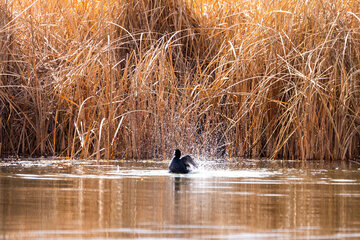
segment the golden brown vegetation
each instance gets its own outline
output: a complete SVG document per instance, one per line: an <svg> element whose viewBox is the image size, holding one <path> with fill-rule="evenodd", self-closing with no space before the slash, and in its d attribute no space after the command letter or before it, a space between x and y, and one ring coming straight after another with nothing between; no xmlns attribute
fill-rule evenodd
<svg viewBox="0 0 360 240"><path fill-rule="evenodd" d="M248 0L224 1L146 0L133 1L117 0L63 0L37 0L29 1L13 0L0 6L0 138L2 154L44 154L85 158L152 158L168 156L176 146L188 152L212 155L221 154L228 156L263 157L297 159L346 159L360 157L360 5L358 1L293 0L271 1Z"/></svg>

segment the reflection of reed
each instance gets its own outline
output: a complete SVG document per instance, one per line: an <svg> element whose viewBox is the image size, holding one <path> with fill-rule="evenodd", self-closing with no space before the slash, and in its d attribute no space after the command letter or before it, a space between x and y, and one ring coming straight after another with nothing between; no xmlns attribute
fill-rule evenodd
<svg viewBox="0 0 360 240"><path fill-rule="evenodd" d="M347 171L308 171L304 169L301 173L293 171L292 177L301 179L287 181L284 175L268 177L262 181L251 181L251 179L233 178L207 178L203 179L180 176L153 177L112 179L92 178L63 178L63 180L45 180L15 177L0 177L0 234L16 238L34 229L51 230L54 238L57 230L68 230L66 237L109 237L120 238L149 236L144 233L137 232L133 229L149 229L160 231L154 237L171 237L162 231L177 226L183 230L181 237L199 236L216 234L224 235L241 231L252 232L267 232L286 231L287 236L312 236L320 234L334 234L350 228L360 230L359 211L354 210L360 203L359 197L346 197L346 194L360 194L359 189L358 174L353 172L354 176L353 184L332 184L337 182L331 181L347 178Z"/></svg>

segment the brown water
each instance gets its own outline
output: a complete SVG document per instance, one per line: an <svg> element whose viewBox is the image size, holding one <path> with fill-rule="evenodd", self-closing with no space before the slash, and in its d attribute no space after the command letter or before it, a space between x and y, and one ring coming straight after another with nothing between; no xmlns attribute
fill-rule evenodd
<svg viewBox="0 0 360 240"><path fill-rule="evenodd" d="M151 161L135 163L119 161L101 161L28 160L19 162L8 161L0 163L0 239L99 239L108 238L121 239L132 238L155 239L320 239L360 239L360 165L348 163L331 163L314 162L303 165L298 162L284 162L244 161L240 164L218 163L202 163L200 168L187 175L171 174L167 171L167 162L159 163Z"/></svg>

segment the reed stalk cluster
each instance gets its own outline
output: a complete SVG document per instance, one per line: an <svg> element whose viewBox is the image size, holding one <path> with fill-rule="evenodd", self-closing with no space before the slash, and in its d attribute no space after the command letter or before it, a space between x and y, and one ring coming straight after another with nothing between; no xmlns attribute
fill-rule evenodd
<svg viewBox="0 0 360 240"><path fill-rule="evenodd" d="M232 1L196 0L33 0L29 1L14 0L1 3L0 9L0 155L53 155L71 158L116 158L137 159L170 157L175 147L189 153L221 157L257 157L295 159L348 159L360 157L360 2L356 0L343 1L339 0L236 0Z"/></svg>

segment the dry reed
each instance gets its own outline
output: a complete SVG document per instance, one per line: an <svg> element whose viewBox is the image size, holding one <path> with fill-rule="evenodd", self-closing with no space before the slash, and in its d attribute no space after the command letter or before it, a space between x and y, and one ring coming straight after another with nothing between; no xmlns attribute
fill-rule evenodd
<svg viewBox="0 0 360 240"><path fill-rule="evenodd" d="M358 1L283 0L279 1L239 0L235 1L133 0L65 1L43 0L24 1L15 0L0 5L0 130L1 154L38 155L55 155L72 158L152 158L169 157L175 146L187 152L224 157L259 157L297 159L348 159L360 157L360 5Z"/></svg>

